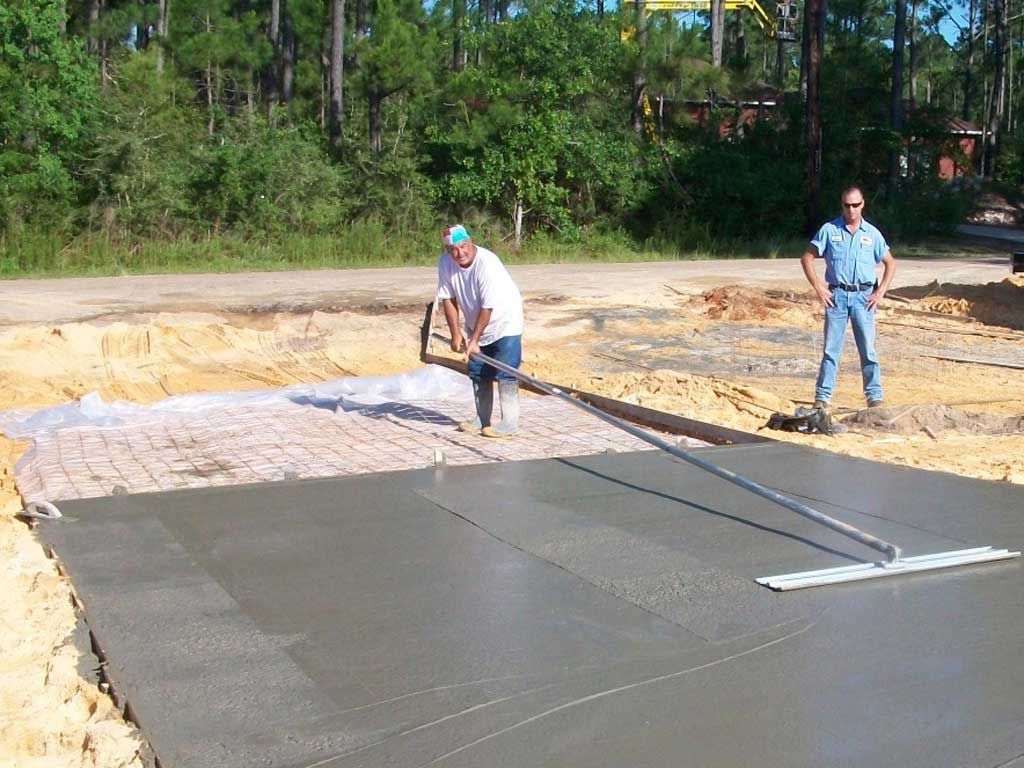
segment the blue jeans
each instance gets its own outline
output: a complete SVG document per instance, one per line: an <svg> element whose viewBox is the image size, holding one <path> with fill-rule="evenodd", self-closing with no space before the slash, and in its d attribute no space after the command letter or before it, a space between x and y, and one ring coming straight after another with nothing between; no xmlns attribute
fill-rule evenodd
<svg viewBox="0 0 1024 768"><path fill-rule="evenodd" d="M491 343L480 348L482 353L514 368L518 368L521 363L522 354L521 347L521 335L503 337ZM482 382L489 382L495 380L517 380L512 375L502 372L472 357L468 363L468 375L471 380Z"/></svg>
<svg viewBox="0 0 1024 768"><path fill-rule="evenodd" d="M860 356L864 394L869 401L882 400L882 390L881 373L875 347L875 311L867 308L867 300L871 291L847 291L837 287L833 292L834 307L827 307L824 328L824 350L816 386L815 400L830 402L833 394L844 343L847 318L852 324L855 342Z"/></svg>

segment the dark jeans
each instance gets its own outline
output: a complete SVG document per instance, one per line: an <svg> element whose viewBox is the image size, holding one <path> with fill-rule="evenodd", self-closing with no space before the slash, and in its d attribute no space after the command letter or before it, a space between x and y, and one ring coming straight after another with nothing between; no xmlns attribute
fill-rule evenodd
<svg viewBox="0 0 1024 768"><path fill-rule="evenodd" d="M522 357L521 342L521 335L503 337L490 344L481 347L481 352L511 367L516 368L520 366ZM468 374L471 380L482 382L489 382L495 380L516 380L512 375L500 371L478 360L471 358L468 364Z"/></svg>

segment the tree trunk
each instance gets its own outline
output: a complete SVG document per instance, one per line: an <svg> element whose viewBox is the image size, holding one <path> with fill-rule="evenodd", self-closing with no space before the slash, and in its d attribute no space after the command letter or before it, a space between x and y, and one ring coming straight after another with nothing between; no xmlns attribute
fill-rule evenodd
<svg viewBox="0 0 1024 768"><path fill-rule="evenodd" d="M271 0L268 36L272 49L272 58L266 74L267 111L269 120L273 123L274 113L279 100L279 89L282 53L280 25L281 13L281 0Z"/></svg>
<svg viewBox="0 0 1024 768"><path fill-rule="evenodd" d="M109 60L108 55L108 41L104 39L99 43L100 55L101 88L104 92L107 90L109 78L108 67Z"/></svg>
<svg viewBox="0 0 1024 768"><path fill-rule="evenodd" d="M320 59L320 113L319 120L321 129L326 131L330 85L330 53L332 29L332 15L324 13L321 38Z"/></svg>
<svg viewBox="0 0 1024 768"><path fill-rule="evenodd" d="M356 36L361 39L367 37L369 33L368 14L368 0L357 0L356 7Z"/></svg>
<svg viewBox="0 0 1024 768"><path fill-rule="evenodd" d="M785 85L785 42L777 37L776 42L775 79L776 84L780 89L784 89Z"/></svg>
<svg viewBox="0 0 1024 768"><path fill-rule="evenodd" d="M383 99L379 91L375 89L370 89L368 93L369 140L370 144L370 148L374 155L378 155L382 147L382 129L381 112Z"/></svg>
<svg viewBox="0 0 1024 768"><path fill-rule="evenodd" d="M917 90L917 38L918 16L918 0L911 0L911 12L909 20L908 35L908 51L909 55L908 68L909 96L911 105L916 106Z"/></svg>
<svg viewBox="0 0 1024 768"><path fill-rule="evenodd" d="M964 78L964 98L962 116L964 120L970 120L973 94L974 39L974 26L976 10L976 0L969 0L967 47L967 57Z"/></svg>
<svg viewBox="0 0 1024 768"><path fill-rule="evenodd" d="M247 68L247 76L246 91L245 95L247 112L250 118L254 117L256 107L257 75L254 67L250 64Z"/></svg>
<svg viewBox="0 0 1024 768"><path fill-rule="evenodd" d="M90 0L88 8L87 50L91 53L98 53L99 49L98 41L96 35L100 10L100 0Z"/></svg>
<svg viewBox="0 0 1024 768"><path fill-rule="evenodd" d="M605 10L605 5L604 0L597 0L597 14L599 19L603 19L604 14Z"/></svg>
<svg viewBox="0 0 1024 768"><path fill-rule="evenodd" d="M157 37L156 68L158 73L162 73L164 68L164 50L169 32L170 6L170 0L159 0L158 8Z"/></svg>
<svg viewBox="0 0 1024 768"><path fill-rule="evenodd" d="M479 26L481 30L491 23L491 18L493 14L492 5L492 0L479 0ZM477 68L483 64L483 52L482 47L478 44L474 53L474 58Z"/></svg>
<svg viewBox="0 0 1024 768"><path fill-rule="evenodd" d="M890 128L898 145L890 150L889 162L888 189L890 196L894 196L898 183L900 172L900 160L903 149L902 142L903 116L903 72L906 24L906 0L896 0L893 42L890 106Z"/></svg>
<svg viewBox="0 0 1024 768"><path fill-rule="evenodd" d="M711 16L710 31L712 54L712 63L713 67L721 67L722 63L725 19L725 0L711 0Z"/></svg>
<svg viewBox="0 0 1024 768"><path fill-rule="evenodd" d="M1014 102L1015 90L1014 43L1012 30L1007 29L1007 50L1008 55L1007 68L1007 84L1005 125L1008 131L1012 134L1016 129L1016 112L1014 109ZM1010 15L1010 9L1008 4L1007 10L1007 14ZM1022 23L1024 23L1024 15L1022 15Z"/></svg>
<svg viewBox="0 0 1024 768"><path fill-rule="evenodd" d="M212 65L208 59L205 71L205 87L207 99L208 117L208 126L207 124L208 135L212 136L214 132L215 124L213 105L213 98Z"/></svg>
<svg viewBox="0 0 1024 768"><path fill-rule="evenodd" d="M808 73L810 62L812 45L814 34L814 15L817 4L823 0L809 0L805 3L802 28L800 71L799 87L802 100L806 106L808 99Z"/></svg>
<svg viewBox="0 0 1024 768"><path fill-rule="evenodd" d="M645 115L644 102L646 95L646 76L644 70L644 57L647 41L647 14L645 4L638 1L635 5L634 19L639 55L634 73L633 94L633 124L634 130L638 136L643 136Z"/></svg>
<svg viewBox="0 0 1024 768"><path fill-rule="evenodd" d="M462 71L465 64L465 52L463 46L462 27L466 9L466 0L452 0L452 29L453 33L452 54L452 69L457 72Z"/></svg>
<svg viewBox="0 0 1024 768"><path fill-rule="evenodd" d="M294 95L295 65L298 58L298 45L294 30L293 18L285 0L282 0L283 12L281 33L282 37L281 45L282 49L281 76L281 102L286 108L290 105Z"/></svg>
<svg viewBox="0 0 1024 768"><path fill-rule="evenodd" d="M805 126L807 150L807 231L812 232L820 225L822 216L822 156L821 95L820 90L824 32L825 0L808 0L805 7L805 31L810 32L805 36L806 60L806 80L807 96L805 108Z"/></svg>
<svg viewBox="0 0 1024 768"><path fill-rule="evenodd" d="M981 66L983 73L981 94L983 101L980 120L982 130L980 154L977 172L983 175L988 164L989 136L989 119L992 91L989 86L987 61L989 23L988 18L988 2L983 0L980 10L980 21L982 40L981 50L982 54Z"/></svg>
<svg viewBox="0 0 1024 768"><path fill-rule="evenodd" d="M207 124L208 135L212 136L215 128L214 105L213 70L212 62L208 58L205 70L205 86L208 114L208 126ZM211 21L208 13L205 18L205 29L208 35L212 29Z"/></svg>
<svg viewBox="0 0 1024 768"><path fill-rule="evenodd" d="M514 242L516 250L520 248L522 240L523 203L521 198L517 197L514 204L513 218L514 230Z"/></svg>
<svg viewBox="0 0 1024 768"><path fill-rule="evenodd" d="M1005 93L1007 22L1007 0L993 0L994 28L994 36L992 93L990 98L987 119L987 132L983 172L986 179L992 179L994 175L997 155L999 150L1003 117L1005 113Z"/></svg>
<svg viewBox="0 0 1024 768"><path fill-rule="evenodd" d="M739 63L745 63L747 59L747 48L743 18L739 13L734 16L736 21L735 54L735 60Z"/></svg>
<svg viewBox="0 0 1024 768"><path fill-rule="evenodd" d="M331 144L336 150L341 148L343 137L344 120L343 103L343 68L344 46L345 8L345 0L331 0L332 14L330 66L330 102L329 135Z"/></svg>

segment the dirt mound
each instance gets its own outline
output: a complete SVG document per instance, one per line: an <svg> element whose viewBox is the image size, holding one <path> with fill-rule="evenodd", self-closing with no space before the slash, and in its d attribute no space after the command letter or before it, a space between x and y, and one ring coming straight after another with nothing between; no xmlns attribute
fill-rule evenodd
<svg viewBox="0 0 1024 768"><path fill-rule="evenodd" d="M912 405L898 407L876 408L863 410L842 421L849 426L906 435L922 432L933 435L944 432L980 435L1003 435L1024 431L1024 416L1004 416L968 412L944 405Z"/></svg>
<svg viewBox="0 0 1024 768"><path fill-rule="evenodd" d="M810 312L810 306L805 297L798 294L783 294L777 291L765 292L734 286L726 286L711 290L691 300L691 305L711 319L716 319L740 322L762 322L779 321L790 322L806 319Z"/></svg>
<svg viewBox="0 0 1024 768"><path fill-rule="evenodd" d="M1024 207L1019 202L1011 201L1003 196L993 192L984 192L978 196L975 202L975 208L967 218L970 223L993 225L1014 226L1024 222Z"/></svg>
<svg viewBox="0 0 1024 768"><path fill-rule="evenodd" d="M792 412L793 403L770 392L752 387L742 386L716 378L698 376L667 370L659 370L648 373L624 373L580 383L580 388L632 403L713 423L727 424L753 430L762 426L769 415L776 411Z"/></svg>
<svg viewBox="0 0 1024 768"><path fill-rule="evenodd" d="M1006 278L999 282L980 285L941 284L934 282L928 286L900 289L897 296L914 300L915 305L922 309L947 315L972 318L986 324L1024 330L1024 275L1014 275Z"/></svg>

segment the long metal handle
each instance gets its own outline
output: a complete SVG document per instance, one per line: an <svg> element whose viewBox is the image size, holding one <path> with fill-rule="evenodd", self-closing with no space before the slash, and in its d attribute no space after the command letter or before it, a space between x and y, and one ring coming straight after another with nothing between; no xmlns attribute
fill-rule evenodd
<svg viewBox="0 0 1024 768"><path fill-rule="evenodd" d="M473 357L538 389L546 394L558 397L602 420L670 454L782 506L798 514L883 553L891 564L897 562L901 556L900 547L825 514L775 491L711 463L666 442L629 423L575 398L563 391L482 353L472 353Z"/></svg>

